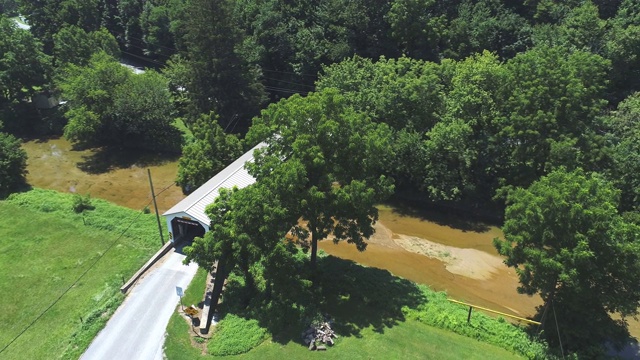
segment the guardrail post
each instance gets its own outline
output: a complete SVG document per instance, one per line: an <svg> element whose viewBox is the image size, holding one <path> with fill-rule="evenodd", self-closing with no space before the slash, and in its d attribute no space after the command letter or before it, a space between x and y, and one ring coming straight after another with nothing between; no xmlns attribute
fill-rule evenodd
<svg viewBox="0 0 640 360"><path fill-rule="evenodd" d="M471 313L472 315L472 308L474 307L470 306L469 309L468 315L467 322L470 323Z"/></svg>

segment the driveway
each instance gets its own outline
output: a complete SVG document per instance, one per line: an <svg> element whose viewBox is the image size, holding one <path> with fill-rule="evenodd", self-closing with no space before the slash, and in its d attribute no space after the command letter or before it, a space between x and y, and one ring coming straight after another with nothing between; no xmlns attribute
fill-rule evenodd
<svg viewBox="0 0 640 360"><path fill-rule="evenodd" d="M170 318L179 302L175 287L186 288L194 276L198 266L194 262L187 266L183 265L182 261L185 256L172 250L169 254L165 255L164 262L158 267L139 281L137 285L131 290L127 298L108 322L106 326L93 341L81 358L85 360L104 359L114 359L159 360L163 359L163 347L166 328Z"/></svg>

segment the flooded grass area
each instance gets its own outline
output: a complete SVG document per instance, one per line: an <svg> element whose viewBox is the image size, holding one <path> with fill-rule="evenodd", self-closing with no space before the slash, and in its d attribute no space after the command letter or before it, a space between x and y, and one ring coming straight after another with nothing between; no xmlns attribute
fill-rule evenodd
<svg viewBox="0 0 640 360"><path fill-rule="evenodd" d="M133 151L111 151L102 149L74 150L69 142L62 137L43 140L31 140L24 143L23 147L28 155L28 170L27 181L32 186L66 192L86 194L134 209L141 209L152 200L147 171L147 167L151 170L159 211L164 212L184 197L180 188L174 185L177 172L177 156L169 156L160 154L140 153Z"/></svg>

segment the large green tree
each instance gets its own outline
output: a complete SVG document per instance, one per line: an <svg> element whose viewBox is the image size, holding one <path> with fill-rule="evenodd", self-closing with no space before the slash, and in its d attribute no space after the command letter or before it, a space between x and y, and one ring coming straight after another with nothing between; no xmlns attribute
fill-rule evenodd
<svg viewBox="0 0 640 360"><path fill-rule="evenodd" d="M20 12L24 14L30 26L30 30L38 39L44 43L45 52L50 54L53 48L53 36L63 27L67 25L71 25L79 27L88 32L98 30L101 25L101 16L99 4L100 0L21 0L21 5Z"/></svg>
<svg viewBox="0 0 640 360"><path fill-rule="evenodd" d="M279 198L280 194L275 193L270 187L258 183L242 189L221 189L219 195L213 203L207 207L206 212L211 221L210 230L201 238L195 238L192 244L185 248L186 257L185 263L193 261L205 269L213 269L215 263L215 279L212 294L213 306L217 305L225 281L232 271L239 270L245 279L245 286L248 291L247 300L257 291L257 279L260 264L268 264L264 267L269 268L270 257L278 255L286 235L296 221L296 214L290 211ZM283 184L295 184L294 177L283 178L278 176L278 180L284 180ZM269 277L261 279L270 282Z"/></svg>
<svg viewBox="0 0 640 360"><path fill-rule="evenodd" d="M36 91L40 87L47 83L50 75L50 59L43 53L41 43L34 38L28 30L18 28L14 21L13 21L0 14L0 105L28 100Z"/></svg>
<svg viewBox="0 0 640 360"><path fill-rule="evenodd" d="M520 279L519 292L531 295L539 293L546 305L551 307L544 322L545 332L550 343L557 344L556 320L564 348L573 351L583 351L588 348L601 346L606 341L620 341L615 324L608 315L616 312L624 316L635 315L640 304L640 286L637 281L640 274L640 244L636 241L640 233L640 228L633 224L625 223L617 211L619 192L599 174L587 174L580 170L568 172L564 169L557 169L525 189L519 187L508 196L503 232L504 240L493 240L499 252L506 257L505 264L514 268ZM550 314L555 311L556 319L551 320Z"/></svg>
<svg viewBox="0 0 640 360"><path fill-rule="evenodd" d="M332 235L335 242L343 240L355 244L359 250L366 250L366 241L374 232L373 225L377 219L377 210L374 206L392 193L393 187L390 180L379 173L385 161L390 158L389 148L390 130L386 125L373 123L366 115L357 112L348 106L345 99L334 89L327 89L321 92L310 94L306 97L295 95L270 106L256 118L247 137L250 142L264 141L269 145L255 151L255 162L249 165L250 173L259 181L265 181L276 171L285 167L293 173L302 174L296 186L299 190L292 194L288 200L290 208L302 221L305 225L295 225L295 231L304 247L311 248L311 269L315 274L318 242ZM289 188L273 182L273 191L277 193L290 192Z"/></svg>
<svg viewBox="0 0 640 360"><path fill-rule="evenodd" d="M190 126L193 136L193 140L185 144L182 148L182 155L179 162L177 178L176 182L187 193L199 187L224 168L236 159L242 154L242 145L239 139L235 135L225 134L223 130L218 123L217 115L211 113L208 115L201 115Z"/></svg>
<svg viewBox="0 0 640 360"><path fill-rule="evenodd" d="M426 133L426 137L422 146L424 150L423 171L424 177L419 184L432 199L447 200L471 199L477 202L488 202L499 186L498 179L505 171L505 161L504 147L497 137L501 122L505 117L503 105L508 96L511 82L511 75L495 55L485 52L459 62L443 61L445 90L444 100L445 106L441 121Z"/></svg>
<svg viewBox="0 0 640 360"><path fill-rule="evenodd" d="M100 51L92 56L88 65L83 67L71 65L65 69L58 82L64 97L69 103L68 110L65 114L69 121L64 130L65 137L74 142L86 145L114 145L123 147L165 150L174 150L179 138L173 125L173 107L167 81L164 77L153 71L148 71L143 74L136 75L105 53Z"/></svg>
<svg viewBox="0 0 640 360"><path fill-rule="evenodd" d="M237 49L243 41L243 34L233 20L230 0L188 0L182 15L185 33L181 40L186 48L185 56L189 70L186 85L186 90L190 98L194 113L207 113L214 110L220 116L220 124L226 128L230 124L237 121L241 124L237 129L246 129L251 117L257 114L262 103L265 99L264 88L259 81L260 73L257 68L249 63L247 59L241 56Z"/></svg>
<svg viewBox="0 0 640 360"><path fill-rule="evenodd" d="M598 130L600 128L598 115L604 110L606 102L603 98L607 83L606 76L610 63L600 56L584 51L575 51L562 47L539 46L519 55L505 63L511 74L510 95L505 103L505 116L498 123L500 145L509 153L510 163L505 174L505 182L510 185L526 186L544 174L560 166L571 168L581 166L588 169L599 169L602 165L602 137Z"/></svg>
<svg viewBox="0 0 640 360"><path fill-rule="evenodd" d="M466 57L486 50L498 53L503 58L509 58L525 50L530 45L531 27L524 18L518 15L507 7L504 1L498 0L489 0L471 1L467 0L462 2L458 8L458 16L451 23L448 33L449 43L446 50L446 54L460 58Z"/></svg>
<svg viewBox="0 0 640 360"><path fill-rule="evenodd" d="M447 29L452 17L446 16L454 12L460 1L440 2L436 0L394 0L386 17L390 25L392 35L398 44L403 53L413 58L435 61L439 60L447 42Z"/></svg>

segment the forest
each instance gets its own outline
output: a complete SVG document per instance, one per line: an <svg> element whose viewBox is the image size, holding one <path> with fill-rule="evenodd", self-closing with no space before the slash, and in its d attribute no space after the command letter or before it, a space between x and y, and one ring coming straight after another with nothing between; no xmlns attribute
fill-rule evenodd
<svg viewBox="0 0 640 360"><path fill-rule="evenodd" d="M189 259L205 267L220 258L220 282L236 271L246 287L244 297L261 299L266 304L287 300L281 293L294 282L315 291L317 242L330 236L364 250L378 213L374 206L392 196L416 199L502 223L506 238L494 243L520 277L522 293L541 295L546 305L555 303L572 329L566 336L565 350L594 354L603 343L624 337L626 324L610 315L637 316L640 299L640 243L640 2L633 0L453 0L235 0L0 0L0 157L0 197L23 187L27 157L19 147L20 139L61 133L78 147L108 147L181 154L177 183L188 194L258 142L266 141L270 147L258 151L249 171L259 182L248 189L226 191L208 211L213 230L189 249ZM297 252L280 241L292 232L311 253L307 272L283 281ZM52 108L36 107L37 95L55 99L61 104ZM138 75L120 64L124 60L146 69ZM561 346L550 331L546 332L550 346Z"/></svg>

